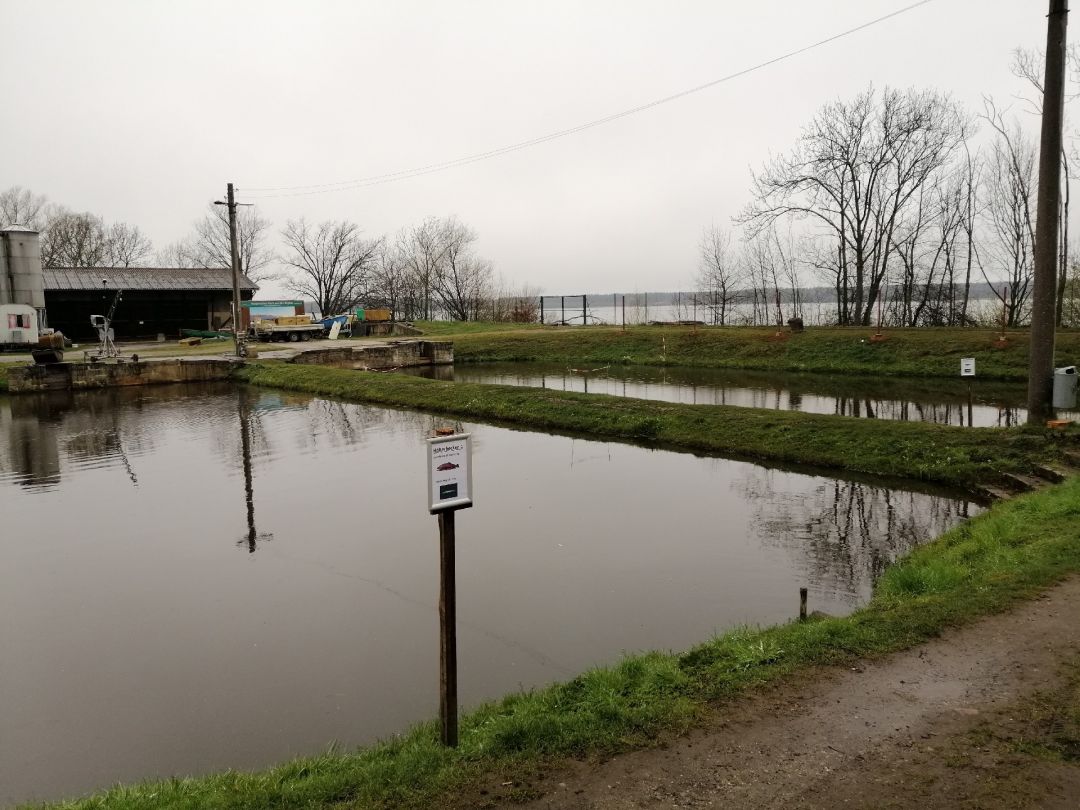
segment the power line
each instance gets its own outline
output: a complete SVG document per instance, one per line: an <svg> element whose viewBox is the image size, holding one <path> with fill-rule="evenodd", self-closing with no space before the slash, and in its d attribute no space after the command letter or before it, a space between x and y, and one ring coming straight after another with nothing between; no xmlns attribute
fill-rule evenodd
<svg viewBox="0 0 1080 810"><path fill-rule="evenodd" d="M270 187L245 187L244 192L284 192L276 193L251 194L252 198L265 198L302 196L351 190L417 177L497 157L571 135L625 118L686 97L790 59L864 30L928 4L934 0L919 0L899 9L815 42L708 82L646 103L575 126L505 146L447 161L384 174L331 183Z"/></svg>

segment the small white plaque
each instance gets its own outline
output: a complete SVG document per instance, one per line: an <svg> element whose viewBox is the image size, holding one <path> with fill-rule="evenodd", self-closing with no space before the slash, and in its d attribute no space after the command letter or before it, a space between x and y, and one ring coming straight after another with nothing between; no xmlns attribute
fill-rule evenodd
<svg viewBox="0 0 1080 810"><path fill-rule="evenodd" d="M429 510L432 514L449 509L467 508L472 506L471 445L471 434L456 434L449 436L442 436L428 439L428 478Z"/></svg>
<svg viewBox="0 0 1080 810"><path fill-rule="evenodd" d="M962 377L972 377L976 376L975 367L975 358L961 358L961 371L960 373Z"/></svg>

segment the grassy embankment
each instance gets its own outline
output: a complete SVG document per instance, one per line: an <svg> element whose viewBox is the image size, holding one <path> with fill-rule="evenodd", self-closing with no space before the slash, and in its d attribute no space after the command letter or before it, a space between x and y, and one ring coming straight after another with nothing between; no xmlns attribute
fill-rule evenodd
<svg viewBox="0 0 1080 810"><path fill-rule="evenodd" d="M929 328L886 330L886 341L870 343L871 328L817 327L776 340L775 329L747 328L630 327L627 331L606 327L566 328L553 327L494 331L494 327L456 332L447 325L438 334L453 340L457 362L532 361L576 364L591 367L615 364L664 365L873 375L958 377L960 357L976 357L979 379L1027 380L1028 336L1026 331L1009 332L1005 348L995 347L996 332L988 330ZM1062 331L1057 338L1058 365L1080 361L1080 331Z"/></svg>
<svg viewBox="0 0 1080 810"><path fill-rule="evenodd" d="M509 386L444 382L402 375L372 374L315 366L266 362L251 364L237 372L239 379L255 384L470 419L612 439L634 441L722 455L850 470L854 472L921 480L963 488L999 480L1004 473L1029 473L1034 464L1056 460L1066 448L1080 447L1080 431L962 428L910 422L871 420L736 407L691 405Z"/></svg>
<svg viewBox="0 0 1080 810"><path fill-rule="evenodd" d="M440 748L435 723L422 724L397 739L351 753L331 752L255 773L235 772L118 788L91 798L54 807L108 810L169 807L178 810L213 808L427 807L529 797L531 778L565 758L616 752L653 745L666 733L677 733L719 715L725 703L747 690L822 665L837 665L910 647L978 616L999 611L1080 569L1080 479L1071 479L1063 485L996 505L992 510L919 549L884 574L869 605L848 617L729 632L682 654L656 652L630 656L615 665L594 669L565 683L510 696L466 713L461 720L461 746L454 751Z"/></svg>

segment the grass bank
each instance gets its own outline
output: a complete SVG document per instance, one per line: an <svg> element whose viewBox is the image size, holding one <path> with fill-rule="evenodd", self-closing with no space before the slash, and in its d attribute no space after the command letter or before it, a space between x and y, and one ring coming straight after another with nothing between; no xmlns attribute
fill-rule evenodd
<svg viewBox="0 0 1080 810"><path fill-rule="evenodd" d="M960 357L976 357L979 379L1027 380L1028 332L1011 331L1003 348L995 346L996 333L988 330L931 328L887 330L884 342L870 343L871 328L814 327L776 340L776 329L741 327L722 328L656 327L638 326L626 330L604 327L555 327L494 331L455 332L450 330L441 333L453 340L457 362L534 361L601 366L615 364L666 365L874 375L958 377ZM1062 331L1057 338L1057 366L1080 362L1080 331Z"/></svg>
<svg viewBox="0 0 1080 810"><path fill-rule="evenodd" d="M745 691L817 665L844 664L917 645L945 629L1003 609L1080 569L1080 478L1003 504L919 549L884 574L869 605L848 617L729 632L682 654L656 652L630 656L617 664L592 670L572 680L490 703L463 715L459 749L441 749L434 722L418 726L397 739L350 753L332 752L256 773L236 772L117 788L81 801L50 806L70 810L130 810L165 807L180 810L212 808L432 807L481 799L478 788L515 779L568 757L613 753L656 744L657 735L685 730L722 710L723 704ZM510 798L527 798L525 786Z"/></svg>
<svg viewBox="0 0 1080 810"><path fill-rule="evenodd" d="M1004 473L1031 473L1033 465L1059 459L1064 449L1080 445L1080 430L974 429L920 423L862 419L737 407L691 405L510 386L444 382L403 375L366 373L322 367L267 362L251 364L237 371L239 378L250 383L476 420L587 435L599 439L628 440L728 456L848 470L853 472L920 480L964 488L1000 480Z"/></svg>

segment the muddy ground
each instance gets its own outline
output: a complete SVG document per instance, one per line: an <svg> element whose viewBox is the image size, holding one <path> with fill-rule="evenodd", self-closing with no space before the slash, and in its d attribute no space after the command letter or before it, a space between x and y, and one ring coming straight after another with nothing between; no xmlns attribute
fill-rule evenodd
<svg viewBox="0 0 1080 810"><path fill-rule="evenodd" d="M570 768L495 785L462 799L465 806L532 808L537 810L734 807L791 808L1080 808L1080 578L1074 578L1011 611L947 633L926 645L848 670L823 670L727 707L710 727L652 749L600 761L575 762Z"/></svg>

